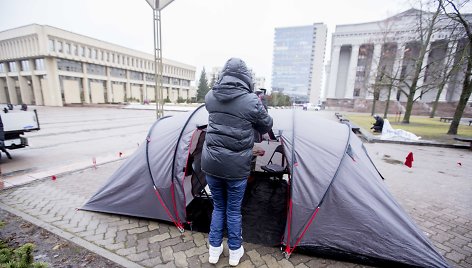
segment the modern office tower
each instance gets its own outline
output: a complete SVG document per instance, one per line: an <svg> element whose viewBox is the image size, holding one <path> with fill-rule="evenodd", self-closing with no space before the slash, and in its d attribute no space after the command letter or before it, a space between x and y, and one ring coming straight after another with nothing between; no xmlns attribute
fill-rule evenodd
<svg viewBox="0 0 472 268"><path fill-rule="evenodd" d="M66 104L85 103L120 103L134 101L155 100L155 80L154 55L138 51L46 25L33 24L0 32L0 103L27 104L54 106L62 106ZM196 67L167 59L163 59L163 98L175 102L179 99L190 100L196 96L196 91L189 83L195 79Z"/></svg>
<svg viewBox="0 0 472 268"><path fill-rule="evenodd" d="M310 102L315 104L319 103L322 83L323 65L325 53L327 29L326 25L322 23L316 23L312 25L293 27L276 28L275 31L273 57L272 81L271 83L273 92L281 92L291 97L294 102L301 103Z"/></svg>

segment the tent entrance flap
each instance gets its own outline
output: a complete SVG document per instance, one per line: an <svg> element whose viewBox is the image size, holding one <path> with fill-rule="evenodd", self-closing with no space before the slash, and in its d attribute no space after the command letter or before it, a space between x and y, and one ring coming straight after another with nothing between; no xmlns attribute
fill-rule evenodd
<svg viewBox="0 0 472 268"><path fill-rule="evenodd" d="M287 197L288 186L286 181L282 180L274 180L267 176L267 174L256 172L254 175L254 180L248 184L243 201L242 211L243 223L243 237L246 242L276 246L281 245L281 239L284 233L286 221ZM190 223L189 228L195 231L209 232L213 207L210 199L205 196L201 196L193 199L187 207L187 219Z"/></svg>

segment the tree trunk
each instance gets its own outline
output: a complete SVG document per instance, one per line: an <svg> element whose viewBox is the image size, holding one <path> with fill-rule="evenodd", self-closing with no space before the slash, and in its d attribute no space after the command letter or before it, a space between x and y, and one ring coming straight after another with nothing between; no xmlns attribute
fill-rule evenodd
<svg viewBox="0 0 472 268"><path fill-rule="evenodd" d="M441 83L439 89L438 87L438 92L437 92L435 100L433 104L432 110L429 117L434 119L437 108L440 96L444 88L445 84L446 83Z"/></svg>
<svg viewBox="0 0 472 268"><path fill-rule="evenodd" d="M375 114L376 102L376 97L375 90L374 90L372 106L371 112L371 116L373 116Z"/></svg>
<svg viewBox="0 0 472 268"><path fill-rule="evenodd" d="M389 86L387 101L386 102L386 106L384 112L384 117L386 120L388 112L389 108L389 104L391 95L391 92L393 84L391 82Z"/></svg>
<svg viewBox="0 0 472 268"><path fill-rule="evenodd" d="M408 96L406 105L405 110L404 119L403 117L402 123L406 123L409 124L413 105L414 96L415 95L410 93Z"/></svg>
<svg viewBox="0 0 472 268"><path fill-rule="evenodd" d="M459 102L456 108L453 119L447 134L453 135L457 134L459 124L463 114L465 108L470 97L472 90L472 84L470 80L471 79L472 65L472 58L469 56L468 58L467 67L463 83L463 87ZM472 44L469 44L469 55L472 55Z"/></svg>

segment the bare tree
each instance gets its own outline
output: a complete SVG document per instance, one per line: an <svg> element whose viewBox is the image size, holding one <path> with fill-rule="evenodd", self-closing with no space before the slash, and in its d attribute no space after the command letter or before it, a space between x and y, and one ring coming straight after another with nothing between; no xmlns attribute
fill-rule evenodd
<svg viewBox="0 0 472 268"><path fill-rule="evenodd" d="M466 67L463 84L462 85L462 91L460 96L459 101L454 114L453 119L447 134L456 135L458 130L458 127L466 106L469 100L470 96L472 92L472 83L471 79L472 75L472 31L471 24L464 16L461 10L469 1L464 1L455 3L451 0L437 0L439 5L446 15L453 20L460 24L463 28L465 32L466 44L463 50L467 53L466 62Z"/></svg>

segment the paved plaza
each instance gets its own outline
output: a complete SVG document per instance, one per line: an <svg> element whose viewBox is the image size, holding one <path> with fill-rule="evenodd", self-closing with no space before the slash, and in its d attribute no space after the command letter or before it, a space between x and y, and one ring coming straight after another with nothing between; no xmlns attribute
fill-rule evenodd
<svg viewBox="0 0 472 268"><path fill-rule="evenodd" d="M78 210L88 199L111 175L126 159L120 158L98 166L64 173L53 180L48 177L23 185L0 191L0 209L6 210L126 267L214 267L208 263L208 247L207 234L187 230L183 235L171 224L143 219ZM397 144L367 143L366 147L376 166L385 178L385 183L398 201L429 238L437 249L453 267L472 267L472 150ZM320 258L294 253L289 260L285 259L278 248L244 243L246 253L238 267L362 267L361 265ZM413 168L409 168L402 164L410 151L414 156ZM215 267L223 267L228 265L228 249L225 247L224 256Z"/></svg>

